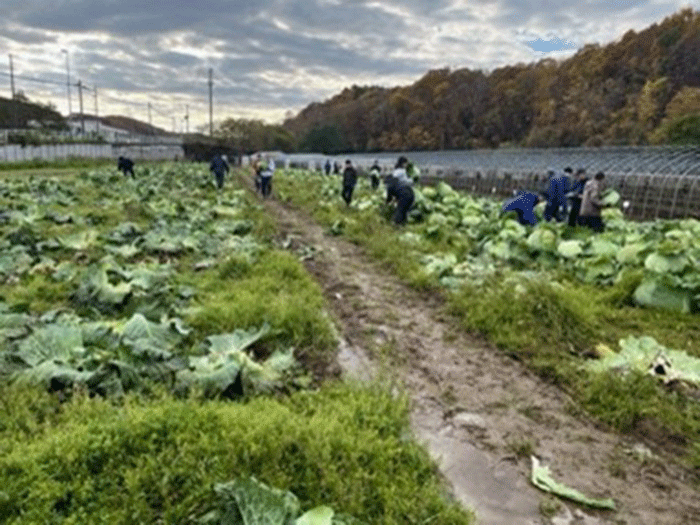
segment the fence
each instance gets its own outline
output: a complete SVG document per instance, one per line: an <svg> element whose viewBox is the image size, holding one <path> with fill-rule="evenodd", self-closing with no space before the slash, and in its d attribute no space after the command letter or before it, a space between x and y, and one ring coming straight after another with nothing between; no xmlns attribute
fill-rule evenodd
<svg viewBox="0 0 700 525"><path fill-rule="evenodd" d="M71 143L67 144L47 144L34 146L8 145L0 146L0 162L17 162L37 160L50 160L65 159L74 157L81 158L115 158L123 156L141 160L172 160L176 158L181 159L185 156L182 144L125 143L109 144L79 143Z"/></svg>

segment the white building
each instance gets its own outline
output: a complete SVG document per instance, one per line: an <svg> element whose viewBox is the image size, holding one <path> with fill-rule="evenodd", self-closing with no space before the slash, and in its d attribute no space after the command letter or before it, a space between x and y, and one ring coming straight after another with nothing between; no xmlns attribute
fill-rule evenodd
<svg viewBox="0 0 700 525"><path fill-rule="evenodd" d="M101 118L90 115L71 115L66 121L73 137L101 137L105 142L112 143L165 143L169 144L178 143L182 143L182 137L170 134L144 134L106 124Z"/></svg>

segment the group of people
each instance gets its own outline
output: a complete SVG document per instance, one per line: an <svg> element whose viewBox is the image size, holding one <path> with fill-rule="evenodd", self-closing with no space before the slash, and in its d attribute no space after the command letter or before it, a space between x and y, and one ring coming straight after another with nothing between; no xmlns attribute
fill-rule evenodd
<svg viewBox="0 0 700 525"><path fill-rule="evenodd" d="M275 169L275 160L269 157L264 157L259 153L251 163L252 173L256 191L260 193L264 199L271 195L272 185L272 180ZM226 155L216 155L212 160L210 164L210 170L215 177L217 188L222 189L225 175L229 172L229 167Z"/></svg>
<svg viewBox="0 0 700 525"><path fill-rule="evenodd" d="M586 175L586 170L580 167L572 178L573 170L567 167L563 173L558 173L551 167L548 171L548 177L544 190L539 194L528 191L521 191L513 198L507 201L502 208L503 212L513 211L517 213L518 220L521 224L536 225L538 221L534 212L535 206L542 200L546 201L543 216L546 221L554 220L558 222L566 221L571 226L584 226L601 233L604 229L602 217L602 210L604 206L602 195L605 176L603 172L598 172L590 181Z"/></svg>
<svg viewBox="0 0 700 525"><path fill-rule="evenodd" d="M397 225L404 224L407 220L408 213L415 199L415 195L412 187L413 181L409 174L410 164L406 156L401 156L397 161L392 173L386 176L384 180L387 194L386 203L391 204L395 202L393 220ZM349 206L352 200L353 193L358 179L358 173L351 160L347 159L345 165L342 176L342 187L341 194L344 201ZM381 167L376 159L374 163L370 168L369 173L370 183L373 190L378 190L381 178Z"/></svg>
<svg viewBox="0 0 700 525"><path fill-rule="evenodd" d="M267 198L271 194L272 186L272 179L276 168L274 159L267 157L263 158L261 154L258 154L251 164L256 190L261 194L263 198Z"/></svg>
<svg viewBox="0 0 700 525"><path fill-rule="evenodd" d="M538 193L530 191L520 191L503 205L502 212L516 212L519 223L533 226L539 223L534 211L538 203L545 201L544 220L562 222L566 220L569 226L585 226L597 232L605 230L602 218L604 181L604 172L599 172L591 179L587 178L586 169L580 168L575 172L568 166L561 174L552 168L548 169L548 176L544 188ZM393 217L395 224L404 224L415 197L412 185L417 176L417 171L405 156L399 156L392 173L384 178L387 195L386 204L396 203ZM265 199L270 195L275 167L274 159L258 154L251 164L256 189ZM350 205L358 178L358 171L348 158L342 173L342 197L346 204ZM210 169L215 178L217 189L223 188L225 176L230 170L226 155L218 154L211 160ZM369 170L369 178L372 189L378 190L383 171L376 159ZM126 176L135 178L133 161L121 155L118 159L118 168ZM329 159L323 168L327 175L332 171Z"/></svg>

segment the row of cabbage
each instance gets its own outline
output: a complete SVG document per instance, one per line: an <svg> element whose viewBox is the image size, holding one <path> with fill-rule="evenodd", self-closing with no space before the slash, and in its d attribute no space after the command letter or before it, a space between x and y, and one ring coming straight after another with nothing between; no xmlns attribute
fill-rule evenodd
<svg viewBox="0 0 700 525"><path fill-rule="evenodd" d="M270 328L264 325L228 333L211 334L197 342L182 319L193 309L198 290L174 278L184 257L195 270L208 270L233 253L253 257L267 248L251 233L254 225L245 218L246 202L242 192L215 193L205 165L174 164L142 168L136 181L125 179L113 169L106 168L82 173L79 177L6 177L0 190L0 282L8 297L0 301L0 380L30 381L62 393L78 387L100 394L113 396L159 382L178 393L199 389L209 396L226 395L234 396L278 387L297 368L291 349L278 348L265 362L255 362L245 350L269 334ZM50 309L31 308L12 291L30 286L33 293L65 294L49 299Z"/></svg>
<svg viewBox="0 0 700 525"><path fill-rule="evenodd" d="M427 241L449 238L455 249L422 255L426 273L437 276L445 286L457 286L466 280L479 283L505 268L523 272L553 272L566 275L585 283L600 285L612 284L629 272L640 273L640 282L634 293L634 301L639 305L665 308L685 312L698 311L700 304L700 221L694 219L664 220L643 223L626 220L620 208L612 207L603 210L605 232L598 234L584 228L571 228L562 223L540 221L536 227L518 224L514 214L502 215L502 203L458 192L443 182L434 187L415 187L415 205L410 214L410 221L415 224L399 236L400 241L420 254ZM357 210L381 209L384 201L384 191L359 192L351 207ZM340 184L333 176L322 179L321 206L338 207ZM295 177L315 177L311 173L295 172ZM540 204L536 211L541 219L544 204ZM342 220L335 227L342 228Z"/></svg>

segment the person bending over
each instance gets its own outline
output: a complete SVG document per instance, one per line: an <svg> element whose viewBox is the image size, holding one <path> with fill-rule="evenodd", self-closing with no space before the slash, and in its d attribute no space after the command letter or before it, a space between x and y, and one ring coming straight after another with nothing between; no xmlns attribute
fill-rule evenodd
<svg viewBox="0 0 700 525"><path fill-rule="evenodd" d="M402 156L397 161L393 174L387 178L387 204L391 203L394 199L396 202L396 208L394 214L394 222L398 225L405 224L407 220L407 214L413 204L415 197L412 187L412 182L406 172L406 168L408 161L406 157Z"/></svg>
<svg viewBox="0 0 700 525"><path fill-rule="evenodd" d="M123 172L123 174L125 177L129 175L133 178L136 178L133 170L134 162L129 158L124 157L119 155L117 169Z"/></svg>

